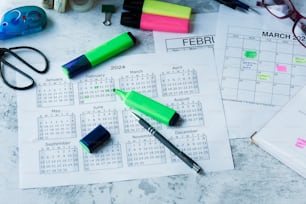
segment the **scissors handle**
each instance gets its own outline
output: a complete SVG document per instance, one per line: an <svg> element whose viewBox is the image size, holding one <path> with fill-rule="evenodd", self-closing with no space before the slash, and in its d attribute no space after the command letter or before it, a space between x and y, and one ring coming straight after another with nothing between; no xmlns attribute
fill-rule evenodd
<svg viewBox="0 0 306 204"><path fill-rule="evenodd" d="M38 73L44 73L48 71L49 66L49 62L46 56L39 50L35 48L27 46L17 46L19 47L5 48L0 48L0 62L1 62L14 70L32 82L29 85L20 87L18 86L13 85L9 83L5 76L4 71L0 65L0 74L5 84L10 87L16 90L25 90L30 88L34 86L35 82L33 78L6 60L5 59L5 55L8 54L14 57L21 62L34 71ZM16 50L20 50L22 49L28 49L33 51L37 53L42 56L45 62L45 68L41 70L36 68L30 64L25 60L13 51Z"/></svg>
<svg viewBox="0 0 306 204"><path fill-rule="evenodd" d="M46 73L48 70L49 66L49 62L46 56L39 50L33 47L25 46L17 46L19 47L15 47L9 48L11 54L19 60L30 68L34 71L38 73ZM37 53L42 56L45 62L45 66L44 69L41 70L36 68L30 64L21 57L14 52L12 51L15 50L20 50L22 49L28 49L33 51Z"/></svg>

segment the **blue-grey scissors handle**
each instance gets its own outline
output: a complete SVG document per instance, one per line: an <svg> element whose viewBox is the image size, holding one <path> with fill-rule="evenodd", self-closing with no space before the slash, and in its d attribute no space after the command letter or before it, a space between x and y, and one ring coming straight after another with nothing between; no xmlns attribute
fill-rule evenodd
<svg viewBox="0 0 306 204"><path fill-rule="evenodd" d="M15 86L11 84L6 80L5 76L4 71L0 65L0 73L4 83L8 86L14 89L19 90L25 90L30 88L34 86L35 82L33 78L29 75L22 71L14 65L5 60L5 54L7 54L11 55L27 66L34 71L38 73L44 73L48 71L49 66L49 62L46 56L39 50L35 48L26 46L18 46L20 47L4 48L0 48L0 62L6 65L22 75L23 76L31 81L30 85L19 87L20 86ZM21 57L14 52L12 51L16 50L20 50L18 49L29 49L36 52L42 56L45 62L45 68L41 70L36 68L30 64Z"/></svg>

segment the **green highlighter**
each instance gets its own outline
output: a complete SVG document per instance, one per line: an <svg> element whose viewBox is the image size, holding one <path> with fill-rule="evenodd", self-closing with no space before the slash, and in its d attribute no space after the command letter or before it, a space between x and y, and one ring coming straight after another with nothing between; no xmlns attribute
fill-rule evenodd
<svg viewBox="0 0 306 204"><path fill-rule="evenodd" d="M160 122L169 126L172 126L176 124L180 117L178 113L174 110L154 100L135 91L126 92L118 89L114 89L113 91L123 100L126 105L152 118Z"/></svg>
<svg viewBox="0 0 306 204"><path fill-rule="evenodd" d="M74 59L71 61L63 65L62 68L65 74L70 78L72 78L77 75L84 71L88 70L96 66L114 56L134 46L136 42L136 38L130 32L126 32L119 35L99 46Z"/></svg>

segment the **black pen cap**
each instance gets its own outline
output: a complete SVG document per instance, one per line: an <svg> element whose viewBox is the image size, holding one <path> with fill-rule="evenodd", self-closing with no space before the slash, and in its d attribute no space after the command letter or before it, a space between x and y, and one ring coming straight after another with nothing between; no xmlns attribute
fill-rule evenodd
<svg viewBox="0 0 306 204"><path fill-rule="evenodd" d="M141 14L141 13L124 12L121 15L121 17L120 24L126 26L136 28L140 28Z"/></svg>
<svg viewBox="0 0 306 204"><path fill-rule="evenodd" d="M144 0L124 0L123 7L123 9L130 11L142 12L143 4L144 4Z"/></svg>

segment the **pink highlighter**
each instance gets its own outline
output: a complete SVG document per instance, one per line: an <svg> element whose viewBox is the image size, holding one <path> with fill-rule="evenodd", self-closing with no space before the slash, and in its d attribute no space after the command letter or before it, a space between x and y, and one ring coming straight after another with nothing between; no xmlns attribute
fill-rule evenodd
<svg viewBox="0 0 306 204"><path fill-rule="evenodd" d="M160 15L144 13L123 12L121 16L121 25L129 26L130 27L139 28L143 30L150 30L166 32L187 33L189 32L189 19L173 17Z"/></svg>

